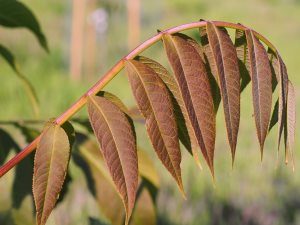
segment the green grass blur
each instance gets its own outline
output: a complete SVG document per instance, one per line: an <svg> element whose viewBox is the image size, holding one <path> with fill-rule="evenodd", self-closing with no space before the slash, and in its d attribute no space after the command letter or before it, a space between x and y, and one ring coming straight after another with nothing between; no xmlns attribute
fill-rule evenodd
<svg viewBox="0 0 300 225"><path fill-rule="evenodd" d="M212 182L208 169L202 159L204 170L200 171L188 154L184 150L182 166L184 183L188 200L183 200L172 179L153 153L153 158L162 177L162 186L157 205L160 224L173 225L244 224L267 225L300 224L300 177L298 172L300 155L298 151L300 145L297 131L296 136L295 157L296 168L294 174L289 165L285 167L282 148L277 159L277 126L272 130L267 138L263 162L260 162L260 153L255 131L250 86L248 86L241 98L241 122L235 164L232 170L230 151L227 139L222 107L220 107L217 119L217 136L215 158L216 184ZM109 12L109 25L105 39L101 43L105 45L105 51L100 44L98 50L105 52L105 63L99 61L98 73L77 83L69 78L68 70L71 10L70 1L53 0L51 3L44 1L23 0L37 16L48 39L50 50L48 55L38 45L32 34L25 30L9 30L0 28L0 41L11 49L15 55L22 71L35 86L40 102L41 112L40 119L45 120L57 116L65 110L111 67L131 49L127 49L126 10L125 1L117 0L110 1L113 6ZM201 19L239 22L263 34L277 47L287 65L289 76L295 87L298 107L300 113L299 97L300 89L299 63L300 47L300 0L254 0L250 1L232 0L164 0L141 0L141 42L155 34L157 29L162 29ZM6 63L0 58L0 120L34 119L28 100L21 83ZM125 74L123 72L104 89L114 92L129 106L134 106L134 101ZM81 199L84 193L77 188L78 182L74 187L73 195L84 203L85 209L78 214L78 209L72 209L66 224L86 224L85 219L92 210L87 201ZM169 69L161 43L157 43L152 49L146 51L145 54L161 62ZM143 126L137 125L140 145L152 151ZM7 190L8 184L0 181L1 195L5 195L2 190ZM86 116L85 107L78 116ZM53 217L48 224L58 224ZM188 32L195 37L196 32ZM298 122L296 131L300 129Z"/></svg>

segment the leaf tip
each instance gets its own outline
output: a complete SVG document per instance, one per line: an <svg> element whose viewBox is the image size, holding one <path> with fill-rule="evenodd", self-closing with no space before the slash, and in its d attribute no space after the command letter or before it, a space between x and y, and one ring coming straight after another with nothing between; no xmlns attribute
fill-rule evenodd
<svg viewBox="0 0 300 225"><path fill-rule="evenodd" d="M286 153L285 156L285 164L288 165L288 157Z"/></svg>
<svg viewBox="0 0 300 225"><path fill-rule="evenodd" d="M180 189L182 196L184 200L187 200L187 197L185 192L182 188L182 190Z"/></svg>
<svg viewBox="0 0 300 225"><path fill-rule="evenodd" d="M294 160L292 164L292 170L294 174L295 171L295 165Z"/></svg>
<svg viewBox="0 0 300 225"><path fill-rule="evenodd" d="M199 159L199 157L196 151L192 149L193 155L193 157L197 166L200 170L201 172L203 169L203 168Z"/></svg>
<svg viewBox="0 0 300 225"><path fill-rule="evenodd" d="M199 160L199 159L194 161L196 161L196 164L200 171L204 170L203 169L203 168Z"/></svg>
<svg viewBox="0 0 300 225"><path fill-rule="evenodd" d="M213 188L216 189L217 187L216 180L214 176L212 179Z"/></svg>
<svg viewBox="0 0 300 225"><path fill-rule="evenodd" d="M231 165L233 170L235 159L235 149L233 149L232 152L231 157L232 155L231 163L232 161Z"/></svg>
<svg viewBox="0 0 300 225"><path fill-rule="evenodd" d="M212 176L213 183L215 183L215 175L213 166L209 168L211 173L211 178Z"/></svg>
<svg viewBox="0 0 300 225"><path fill-rule="evenodd" d="M183 184L181 177L177 179L177 183L179 188L180 193L181 191L182 196L184 199L185 201L187 199Z"/></svg>
<svg viewBox="0 0 300 225"><path fill-rule="evenodd" d="M124 224L127 225L129 225L131 217L132 210L129 211L129 209L125 208L126 209L125 212L126 210L125 215L125 220Z"/></svg>
<svg viewBox="0 0 300 225"><path fill-rule="evenodd" d="M262 146L260 150L261 154L260 159L262 163L263 160L263 148Z"/></svg>

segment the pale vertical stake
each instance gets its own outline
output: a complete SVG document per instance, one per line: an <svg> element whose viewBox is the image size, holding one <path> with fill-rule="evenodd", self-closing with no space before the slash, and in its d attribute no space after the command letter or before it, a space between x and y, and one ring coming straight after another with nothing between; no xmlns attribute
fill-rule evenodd
<svg viewBox="0 0 300 225"><path fill-rule="evenodd" d="M83 49L83 37L84 33L85 15L86 0L72 0L72 23L70 53L70 74L72 79L75 80L80 80L81 76L82 69Z"/></svg>
<svg viewBox="0 0 300 225"><path fill-rule="evenodd" d="M134 48L138 45L140 37L140 0L127 0L127 6L128 26L128 45L129 49L133 49Z"/></svg>
<svg viewBox="0 0 300 225"><path fill-rule="evenodd" d="M92 79L96 73L97 53L98 48L97 47L96 32L95 25L92 20L93 19L89 18L86 28L84 44L84 50L85 48L84 56L85 54L84 61L84 73L86 77L88 80L92 80ZM92 12L96 9L96 0L88 0L87 9L87 16L91 17Z"/></svg>

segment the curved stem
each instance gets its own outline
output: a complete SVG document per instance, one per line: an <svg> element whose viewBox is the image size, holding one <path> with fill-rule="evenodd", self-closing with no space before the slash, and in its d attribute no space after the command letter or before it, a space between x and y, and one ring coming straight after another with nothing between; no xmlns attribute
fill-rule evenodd
<svg viewBox="0 0 300 225"><path fill-rule="evenodd" d="M58 117L56 118L54 122L61 125L65 122L75 114L86 104L88 96L97 94L103 87L107 84L123 69L125 61L133 58L149 47L155 43L159 41L164 33L172 34L186 30L196 28L202 27L206 25L206 21L199 21L201 22L196 22L185 24L167 29L157 34L144 42L137 47L115 64L101 79L84 94L69 108L63 113ZM40 139L41 135L38 136L38 137L4 165L0 167L0 178L35 149ZM249 29L242 25L228 22L218 21L213 21L216 26L231 28L235 29L244 30ZM269 47L275 51L275 47L263 36L257 32L254 31L254 34Z"/></svg>

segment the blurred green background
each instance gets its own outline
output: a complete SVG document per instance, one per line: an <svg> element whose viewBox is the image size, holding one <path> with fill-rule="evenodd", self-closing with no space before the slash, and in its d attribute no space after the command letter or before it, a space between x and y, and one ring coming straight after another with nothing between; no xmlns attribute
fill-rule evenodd
<svg viewBox="0 0 300 225"><path fill-rule="evenodd" d="M71 54L72 1L54 0L50 2L44 1L25 0L23 1L36 15L48 40L50 51L49 55L42 50L31 33L26 30L15 29L11 30L0 28L0 41L11 49L15 55L21 70L33 84L36 89L40 102L41 112L38 119L45 120L57 116L65 110L135 45L154 35L157 29L163 29L201 19L212 20L221 20L235 23L239 22L263 34L277 47L287 66L290 79L295 86L297 101L299 103L300 78L298 73L300 45L300 0L253 0L249 1L235 0L162 0L140 1L140 22L137 35L132 41L128 19L126 0L100 0L96 1L86 0L87 4L92 4L83 20L84 26L96 29L95 46L88 47L88 28L83 32L82 69L75 74L70 72ZM187 201L182 198L175 184L155 156L146 137L144 127L138 123L136 128L140 137L138 143L150 152L161 176L161 188L158 198L157 210L159 224L182 225L231 224L279 225L284 224L300 224L300 196L299 155L298 151L300 143L296 132L295 161L296 165L295 172L284 163L282 148L277 158L277 126L272 130L267 138L263 162L260 162L259 147L255 132L250 85L243 93L241 103L241 122L235 164L232 170L230 151L226 138L223 110L220 109L217 118L217 134L215 160L216 181L214 186L206 165L201 172L188 154L184 150L182 164L184 185L187 193ZM36 119L33 115L22 85L8 65L0 58L0 120ZM78 182L73 185L73 200L82 203L81 209L71 206L59 209L51 216L49 224L87 224L87 217L96 213L93 204L83 189L78 187L82 183ZM114 93L130 107L135 105L125 73L121 72L105 89ZM7 210L10 206L8 193L11 183L12 172L0 180L0 211ZM169 68L160 42L144 53ZM197 30L188 32L192 37L197 37ZM85 107L78 115L86 117ZM64 220L59 220L65 212ZM298 123L296 131L300 128Z"/></svg>

